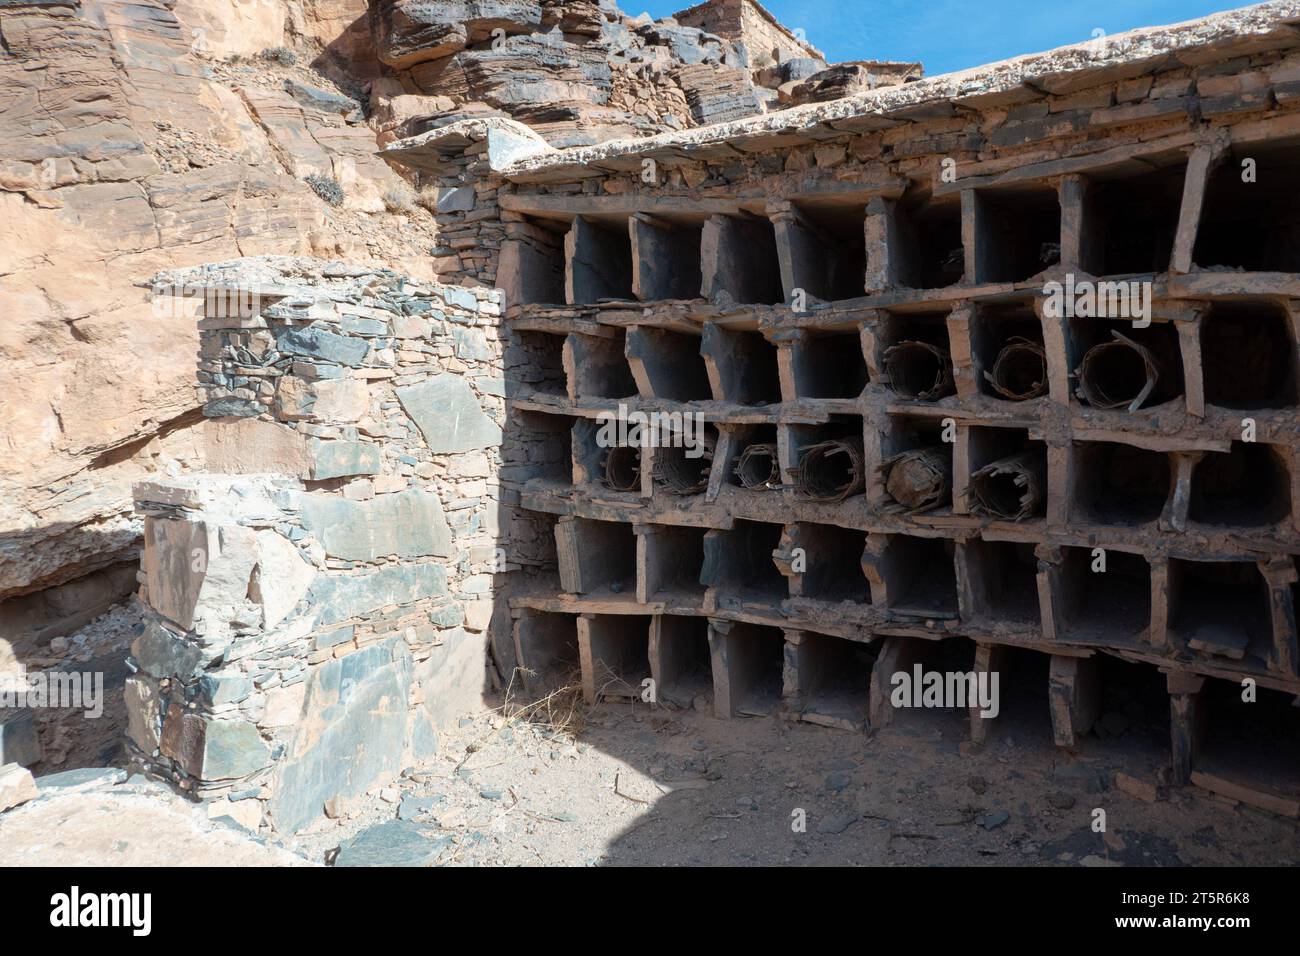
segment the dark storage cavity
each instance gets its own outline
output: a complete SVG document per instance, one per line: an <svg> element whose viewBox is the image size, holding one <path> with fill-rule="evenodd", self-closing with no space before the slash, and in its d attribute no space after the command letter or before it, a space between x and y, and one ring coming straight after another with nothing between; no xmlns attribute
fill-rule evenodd
<svg viewBox="0 0 1300 956"><path fill-rule="evenodd" d="M1169 456L1163 453L1114 442L1074 442L1073 449L1075 471L1073 484L1075 518L1086 523L1117 525L1137 525L1154 521L1160 516L1170 492L1172 475Z"/></svg>
<svg viewBox="0 0 1300 956"><path fill-rule="evenodd" d="M1068 642L1123 647L1140 646L1145 643L1151 624L1152 609L1151 596L1152 585L1150 565L1143 556L1111 548L1099 548L1104 553L1099 555L1094 548L1068 547L1062 549L1058 593L1061 604L1056 610L1057 639Z"/></svg>
<svg viewBox="0 0 1300 956"><path fill-rule="evenodd" d="M1061 216L1057 191L1048 185L978 190L974 192L976 283L1023 281L1060 262Z"/></svg>
<svg viewBox="0 0 1300 956"><path fill-rule="evenodd" d="M1193 521L1214 525L1260 527L1274 525L1286 519L1291 513L1291 486L1289 473L1282 455L1270 444L1234 441L1228 453L1207 452L1195 467L1191 483L1192 491L1188 516Z"/></svg>
<svg viewBox="0 0 1300 956"><path fill-rule="evenodd" d="M1176 165L1135 176L1094 180L1088 184L1084 210L1081 243L1081 268L1086 272L1100 276L1158 273L1168 270L1179 219L1186 165Z"/></svg>
<svg viewBox="0 0 1300 956"><path fill-rule="evenodd" d="M1280 305L1261 302L1218 302L1201 321L1201 344L1205 400L1209 404L1238 409L1290 407L1296 403L1296 345L1288 315Z"/></svg>
<svg viewBox="0 0 1300 956"><path fill-rule="evenodd" d="M869 381L859 333L854 330L841 333L820 332L810 333L794 346L794 372L796 396L800 398L858 398Z"/></svg>
<svg viewBox="0 0 1300 956"><path fill-rule="evenodd" d="M1236 561L1224 562L1171 559L1169 572L1170 626L1178 642L1195 653L1263 666L1269 657L1273 641L1270 594L1265 579L1254 562Z"/></svg>
<svg viewBox="0 0 1300 956"><path fill-rule="evenodd" d="M1293 144L1287 145L1257 143L1239 148L1211 172L1202 209L1193 256L1196 265L1202 267L1225 267L1249 271L1300 272L1300 148ZM1250 159L1255 163L1254 181L1243 181L1243 159Z"/></svg>

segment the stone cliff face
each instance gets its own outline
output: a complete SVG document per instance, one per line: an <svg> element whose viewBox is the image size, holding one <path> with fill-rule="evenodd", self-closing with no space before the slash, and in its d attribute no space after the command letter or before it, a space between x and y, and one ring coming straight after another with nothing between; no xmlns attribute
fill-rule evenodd
<svg viewBox="0 0 1300 956"><path fill-rule="evenodd" d="M0 377L7 387L0 391L0 642L44 638L77 626L132 589L140 526L131 516L130 484L151 474L183 472L201 459L203 419L192 382L197 340L193 313L157 312L138 283L162 270L265 253L318 254L430 277L442 251L435 220L460 194L417 193L374 154L387 143L469 116L508 116L531 126L556 147L648 134L757 113L777 94L756 84L742 44L669 21L625 17L612 3L572 0L0 0Z"/></svg>
<svg viewBox="0 0 1300 956"><path fill-rule="evenodd" d="M197 339L192 315L153 312L137 283L161 269L249 254L298 251L405 262L416 273L432 236L432 229L384 212L384 195L402 182L373 156L376 137L363 122L285 82L312 76L272 60L218 64L227 50L275 47L285 42L292 21L335 28L365 14L363 2L215 4L158 0L28 3L8 1L0 5L0 373L6 387L0 390L0 601L55 586L134 558L139 534L131 513L130 484L150 472L182 469L195 460L200 416L192 381ZM119 572L101 583L0 603L0 638L93 614L131 581ZM311 172L339 181L345 197L339 209L326 205L303 179ZM181 17L201 8L207 12L192 25Z"/></svg>

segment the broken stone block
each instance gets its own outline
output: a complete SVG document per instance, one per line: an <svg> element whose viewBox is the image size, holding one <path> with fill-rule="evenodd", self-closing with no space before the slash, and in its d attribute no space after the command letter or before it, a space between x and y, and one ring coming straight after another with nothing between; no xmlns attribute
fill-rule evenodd
<svg viewBox="0 0 1300 956"><path fill-rule="evenodd" d="M195 713L187 712L173 702L164 721L161 743L161 752L177 761L186 774L205 781L241 778L264 768L271 762L270 750L253 724L234 720L214 720Z"/></svg>
<svg viewBox="0 0 1300 956"><path fill-rule="evenodd" d="M206 422L203 427L204 467L209 471L222 474L275 473L306 478L312 469L312 459L306 438L294 429L283 424L254 418L240 418L233 420L215 420Z"/></svg>
<svg viewBox="0 0 1300 956"><path fill-rule="evenodd" d="M243 702L252 692L254 686L251 679L239 673L207 673L200 678L200 688L205 698L213 705Z"/></svg>
<svg viewBox="0 0 1300 956"><path fill-rule="evenodd" d="M15 763L0 765L0 812L14 808L39 796L39 792L31 772Z"/></svg>
<svg viewBox="0 0 1300 956"><path fill-rule="evenodd" d="M463 360L482 362L491 361L495 356L495 351L492 345L481 330L457 327L452 330L455 356Z"/></svg>
<svg viewBox="0 0 1300 956"><path fill-rule="evenodd" d="M369 389L363 380L352 378L326 378L310 382L297 376L282 376L276 388L276 409L279 417L286 420L301 420L325 423L348 423L357 421L367 414L369 403Z"/></svg>
<svg viewBox="0 0 1300 956"><path fill-rule="evenodd" d="M416 384L397 388L396 393L400 404L414 420L424 437L430 451L436 454L455 453L499 445L502 439L502 428L484 413L475 394L465 380L455 374L441 374Z"/></svg>
<svg viewBox="0 0 1300 956"><path fill-rule="evenodd" d="M357 502L327 494L304 494L299 499L303 527L321 541L329 555L347 560L370 561L387 556L410 557L451 555L451 533L438 497L419 488L410 488L405 491L382 495L369 501Z"/></svg>
<svg viewBox="0 0 1300 956"><path fill-rule="evenodd" d="M161 704L156 684L148 678L136 673L126 679L124 690L127 718L127 736L145 755L151 755L159 748L162 722Z"/></svg>
<svg viewBox="0 0 1300 956"><path fill-rule="evenodd" d="M194 642L168 629L157 621L150 620L145 622L143 631L132 644L131 655L140 670L157 678L172 678L187 682L193 679L215 655Z"/></svg>
<svg viewBox="0 0 1300 956"><path fill-rule="evenodd" d="M79 768L37 777L35 781L41 795L49 795L79 793L100 789L110 788L126 781L128 772L119 768Z"/></svg>
<svg viewBox="0 0 1300 956"><path fill-rule="evenodd" d="M389 820L366 829L344 842L334 863L335 867L417 867L431 865L437 858L440 852L451 843L451 836L431 833L418 825L402 820Z"/></svg>
<svg viewBox="0 0 1300 956"><path fill-rule="evenodd" d="M299 355L350 367L358 367L363 363L370 351L370 344L365 339L350 337L312 327L302 328L281 328L276 331L276 347L278 351L292 355Z"/></svg>
<svg viewBox="0 0 1300 956"><path fill-rule="evenodd" d="M475 205L475 190L473 186L459 186L457 187L440 187L436 190L435 201L435 208L438 213L465 212L471 211Z"/></svg>
<svg viewBox="0 0 1300 956"><path fill-rule="evenodd" d="M204 521L150 516L144 522L144 546L141 562L151 604L158 612L186 630L191 629L203 611L239 606L245 604L249 579L256 561L255 534L252 529L236 525L223 525Z"/></svg>
<svg viewBox="0 0 1300 956"><path fill-rule="evenodd" d="M43 756L33 713L29 708L21 709L0 709L0 764L17 764L23 766L28 766L39 762Z"/></svg>
<svg viewBox="0 0 1300 956"><path fill-rule="evenodd" d="M446 568L441 564L419 564L415 565L388 565L373 571L359 573L318 575L309 590L308 598L317 611L319 625L327 625L339 623L386 606L409 604L417 600L447 596Z"/></svg>
<svg viewBox="0 0 1300 956"><path fill-rule="evenodd" d="M382 452L377 444L358 441L336 441L311 439L309 453L311 458L310 475L313 480L322 480L360 475L377 475L382 469Z"/></svg>
<svg viewBox="0 0 1300 956"><path fill-rule="evenodd" d="M315 568L303 558L299 550L287 539L275 531L265 530L256 533L258 560L250 581L248 593L250 599L261 605L263 613L263 629L272 629L285 619L306 593L317 572Z"/></svg>

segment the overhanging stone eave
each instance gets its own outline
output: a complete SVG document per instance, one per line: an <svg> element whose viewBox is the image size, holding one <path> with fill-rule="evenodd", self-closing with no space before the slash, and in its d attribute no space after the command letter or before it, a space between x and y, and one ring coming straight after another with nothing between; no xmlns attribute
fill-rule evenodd
<svg viewBox="0 0 1300 956"><path fill-rule="evenodd" d="M1164 66L1230 58L1243 49L1255 51L1300 46L1300 1L1280 0L1176 24L1136 30L891 87L874 90L823 103L806 104L758 116L639 139L615 140L591 146L531 154L492 170L508 180L518 182L563 181L567 176L590 177L594 168L625 156L650 157L667 148L687 159L704 159L721 146L750 151L777 138L781 146L814 141L953 113L958 108L987 108L1005 102L1026 102L1039 96L1152 73Z"/></svg>

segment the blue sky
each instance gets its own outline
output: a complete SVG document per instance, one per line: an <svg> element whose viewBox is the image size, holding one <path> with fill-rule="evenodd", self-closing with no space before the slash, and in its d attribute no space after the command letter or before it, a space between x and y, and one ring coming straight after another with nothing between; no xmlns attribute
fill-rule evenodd
<svg viewBox="0 0 1300 956"><path fill-rule="evenodd" d="M1139 27L1173 23L1247 5L1226 0L1095 0L1067 3L1055 0L795 0L760 0L787 28L803 28L808 39L833 61L857 59L921 60L929 76L1090 39L1096 28L1111 34ZM691 0L619 0L620 6L630 16L646 11L658 18L692 5Z"/></svg>

